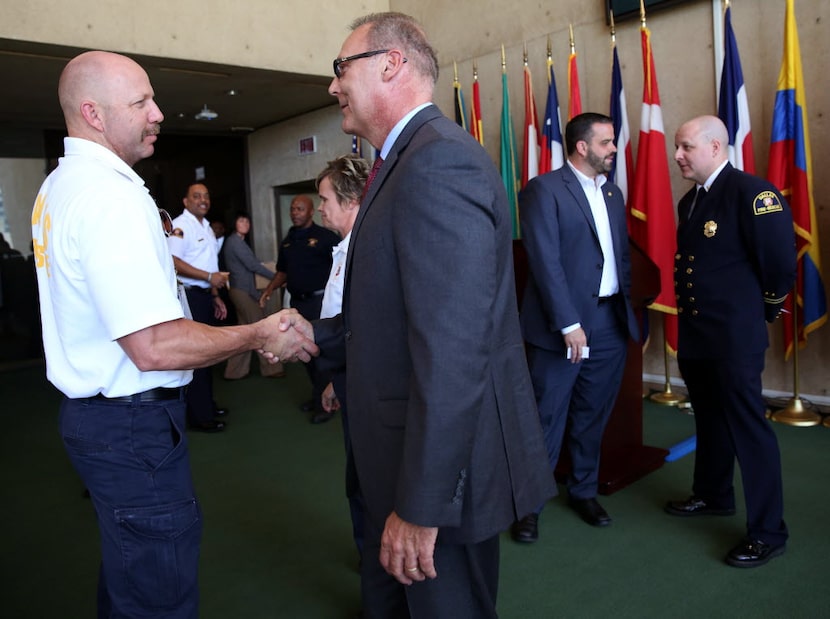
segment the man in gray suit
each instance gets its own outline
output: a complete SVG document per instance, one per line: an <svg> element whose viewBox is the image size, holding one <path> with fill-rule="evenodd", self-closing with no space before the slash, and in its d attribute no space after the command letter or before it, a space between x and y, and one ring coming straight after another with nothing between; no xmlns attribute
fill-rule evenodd
<svg viewBox="0 0 830 619"><path fill-rule="evenodd" d="M521 312L522 328L528 347L528 360L552 470L556 467L565 429L572 464L568 482L569 503L584 521L595 526L609 526L611 519L596 499L602 435L617 395L625 362L627 336L636 337L637 326L630 302L630 266L624 202L620 189L605 180L616 152L612 120L600 114L585 113L573 118L566 127L567 163L559 169L531 180L519 198L523 238L530 270ZM533 542L538 538L537 523L539 510L518 521L511 531L516 542Z"/></svg>
<svg viewBox="0 0 830 619"><path fill-rule="evenodd" d="M351 236L341 316L314 323L316 339L328 361L346 361L349 419L356 466L367 509L366 540L361 576L364 610L367 617L478 618L495 617L499 557L498 536L515 518L529 512L554 493L522 344L516 304L509 209L501 178L484 150L464 130L443 116L431 102L438 71L436 56L418 22L396 12L358 18L334 63L335 78L329 88L343 110L342 130L364 137L381 152L382 164L371 179Z"/></svg>

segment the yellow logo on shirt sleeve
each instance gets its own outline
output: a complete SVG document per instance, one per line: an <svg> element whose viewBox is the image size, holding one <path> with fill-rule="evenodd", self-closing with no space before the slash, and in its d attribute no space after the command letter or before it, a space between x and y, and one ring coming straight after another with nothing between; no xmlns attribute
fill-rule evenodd
<svg viewBox="0 0 830 619"><path fill-rule="evenodd" d="M36 268L45 268L47 273L47 278L49 275L49 264L48 253L49 239L51 231L51 217L47 211L46 198L46 194L38 194L32 213L33 239L33 249Z"/></svg>
<svg viewBox="0 0 830 619"><path fill-rule="evenodd" d="M782 205L776 193L772 191L763 191L754 198L753 205L754 213L756 216L775 212L779 212L783 210Z"/></svg>

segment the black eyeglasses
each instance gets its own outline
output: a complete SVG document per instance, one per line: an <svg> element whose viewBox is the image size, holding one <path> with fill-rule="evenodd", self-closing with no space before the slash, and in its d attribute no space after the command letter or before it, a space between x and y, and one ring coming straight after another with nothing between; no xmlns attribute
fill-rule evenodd
<svg viewBox="0 0 830 619"><path fill-rule="evenodd" d="M389 49L380 50L368 51L350 56L337 58L333 62L333 67L334 75L338 78L342 77L341 64L357 59L365 58L389 52Z"/></svg>

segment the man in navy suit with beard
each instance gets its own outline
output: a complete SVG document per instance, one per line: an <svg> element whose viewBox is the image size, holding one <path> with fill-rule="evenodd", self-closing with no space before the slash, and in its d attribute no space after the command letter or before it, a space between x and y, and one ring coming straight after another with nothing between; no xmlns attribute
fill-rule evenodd
<svg viewBox="0 0 830 619"><path fill-rule="evenodd" d="M571 458L571 469L567 483L569 504L584 521L594 526L608 526L612 520L596 499L602 437L617 395L625 364L628 337L637 338L637 327L630 301L631 275L624 202L620 189L605 179L616 151L612 119L601 114L587 113L574 117L566 127L565 136L568 158L565 166L531 180L520 195L519 201L524 245L528 256L529 273L521 314L521 324L528 351L528 359L551 468L555 470L564 436ZM530 544L538 538L537 522L541 504L512 527L513 540Z"/></svg>

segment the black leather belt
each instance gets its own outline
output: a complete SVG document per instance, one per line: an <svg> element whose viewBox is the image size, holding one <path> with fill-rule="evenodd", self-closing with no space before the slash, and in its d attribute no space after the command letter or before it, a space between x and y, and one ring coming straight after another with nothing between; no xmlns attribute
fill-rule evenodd
<svg viewBox="0 0 830 619"><path fill-rule="evenodd" d="M598 304L603 304L616 300L620 295L621 294L617 293L616 294L608 296L602 297L598 297Z"/></svg>
<svg viewBox="0 0 830 619"><path fill-rule="evenodd" d="M106 401L128 403L153 402L169 400L178 400L183 399L185 387L171 388L165 388L159 387L128 396L110 397L105 396L99 393L91 397L91 399L105 400Z"/></svg>
<svg viewBox="0 0 830 619"><path fill-rule="evenodd" d="M291 293L291 298L301 301L306 300L314 297L321 296L325 293L324 289L319 289L321 290L316 290L311 292L305 293Z"/></svg>

